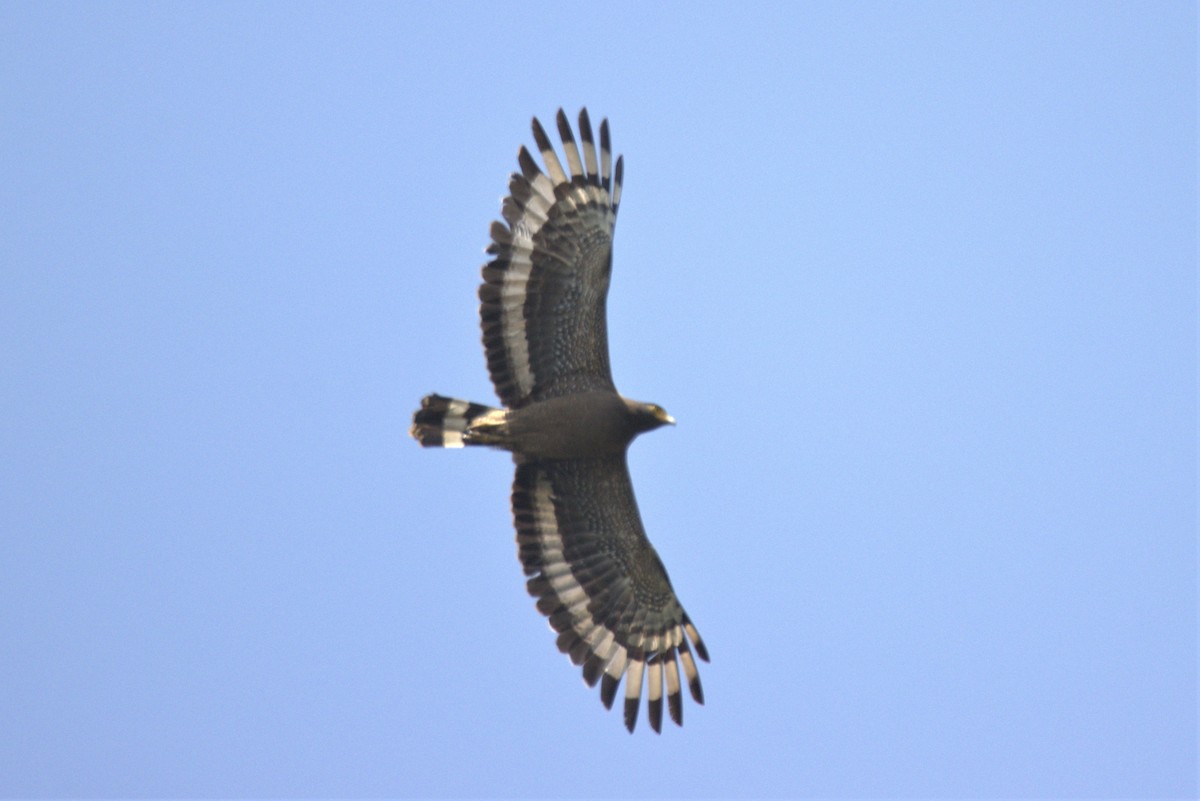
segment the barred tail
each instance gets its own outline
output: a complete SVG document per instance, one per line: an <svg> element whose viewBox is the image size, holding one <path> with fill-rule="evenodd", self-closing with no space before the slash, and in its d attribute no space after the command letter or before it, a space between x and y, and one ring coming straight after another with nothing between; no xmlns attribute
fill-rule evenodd
<svg viewBox="0 0 1200 801"><path fill-rule="evenodd" d="M412 426L409 432L423 447L435 447L458 448L467 445L504 445L505 410L451 398L432 394L422 399L421 408L414 413Z"/></svg>

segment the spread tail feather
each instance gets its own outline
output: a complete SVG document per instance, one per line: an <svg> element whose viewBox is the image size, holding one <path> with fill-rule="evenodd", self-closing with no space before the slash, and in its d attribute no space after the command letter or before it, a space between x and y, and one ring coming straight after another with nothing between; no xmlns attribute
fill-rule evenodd
<svg viewBox="0 0 1200 801"><path fill-rule="evenodd" d="M421 408L414 413L412 426L409 432L423 447L435 447L458 448L467 445L502 445L504 441L505 410L484 405L433 394L422 399Z"/></svg>

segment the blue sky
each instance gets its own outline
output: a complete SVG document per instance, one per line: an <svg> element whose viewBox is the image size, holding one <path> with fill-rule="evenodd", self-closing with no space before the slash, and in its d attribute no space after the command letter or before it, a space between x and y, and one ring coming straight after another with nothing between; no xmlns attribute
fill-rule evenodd
<svg viewBox="0 0 1200 801"><path fill-rule="evenodd" d="M0 367L0 643L0 794L21 796L1000 797L1183 797L1197 794L1196 5L1188 3L969 3L606 6L585 11L558 4L8 4L0 8ZM713 657L701 669L708 705L685 705L685 727L628 735L569 664L525 592L507 507L512 467L504 453L423 451L405 434L413 408L430 390L490 402L474 302L483 247L532 116L582 106L609 120L626 168L609 309L613 371L623 393L664 405L680 422L637 441L630 460L644 521Z"/></svg>

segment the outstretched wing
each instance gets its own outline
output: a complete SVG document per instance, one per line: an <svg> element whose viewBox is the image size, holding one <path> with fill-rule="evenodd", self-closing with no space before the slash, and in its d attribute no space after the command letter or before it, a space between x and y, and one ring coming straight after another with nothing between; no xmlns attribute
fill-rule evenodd
<svg viewBox="0 0 1200 801"><path fill-rule="evenodd" d="M664 567L644 533L624 455L600 459L518 463L512 499L520 558L538 607L559 634L557 644L582 670L589 687L601 682L601 701L610 709L620 680L626 677L624 723L632 732L638 715L644 674L651 727L660 732L664 694L672 721L682 725L681 670L695 702L704 703L701 684L689 640L700 658L708 660L706 648L674 593Z"/></svg>
<svg viewBox="0 0 1200 801"><path fill-rule="evenodd" d="M579 115L582 156L564 112L560 108L556 120L567 164L565 172L540 122L534 117L532 124L534 138L547 170L544 174L523 145L518 155L521 172L513 174L501 210L506 223L494 222L491 229L492 242L486 250L495 257L482 269L483 281L479 291L483 340L491 379L503 404L513 409L534 401L590 390L614 390L607 346L605 303L611 268L613 231L621 193L623 161L618 157L614 176L607 120L601 121L599 162L586 108Z"/></svg>

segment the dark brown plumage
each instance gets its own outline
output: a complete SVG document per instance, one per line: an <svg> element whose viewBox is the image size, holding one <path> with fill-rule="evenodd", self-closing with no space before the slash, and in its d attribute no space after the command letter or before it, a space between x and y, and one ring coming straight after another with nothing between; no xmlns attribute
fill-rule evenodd
<svg viewBox="0 0 1200 801"><path fill-rule="evenodd" d="M605 307L612 262L612 237L622 189L623 161L618 157L614 172L607 121L601 121L598 153L586 109L579 116L580 147L562 110L555 118L566 162L565 171L539 121L533 119L533 136L546 168L544 173L523 146L517 154L521 172L513 175L501 211L506 223L494 222L479 297L484 349L491 378L504 409L433 395L427 396L414 416L411 434L424 446L488 445L511 451L517 466L511 502L520 558L538 609L558 634L558 647L581 669L589 687L600 683L601 702L611 709L620 680L625 679L624 724L634 731L645 677L649 721L660 732L664 698L672 721L682 724L682 684L699 704L704 699L693 653L707 662L707 650L675 595L663 564L644 533L626 462L626 448L637 435L674 421L661 407L629 400L616 393L609 362Z"/></svg>

